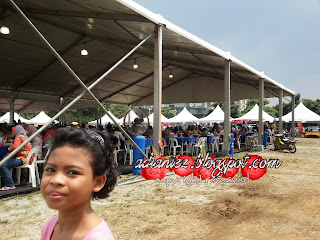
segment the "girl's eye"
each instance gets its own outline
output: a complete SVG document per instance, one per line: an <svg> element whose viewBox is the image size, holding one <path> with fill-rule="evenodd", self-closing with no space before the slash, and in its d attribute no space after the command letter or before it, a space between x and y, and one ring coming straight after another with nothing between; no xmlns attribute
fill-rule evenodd
<svg viewBox="0 0 320 240"><path fill-rule="evenodd" d="M80 174L76 171L72 170L67 173L70 175L78 175Z"/></svg>
<svg viewBox="0 0 320 240"><path fill-rule="evenodd" d="M48 172L54 172L56 171L52 168L46 168L45 171Z"/></svg>

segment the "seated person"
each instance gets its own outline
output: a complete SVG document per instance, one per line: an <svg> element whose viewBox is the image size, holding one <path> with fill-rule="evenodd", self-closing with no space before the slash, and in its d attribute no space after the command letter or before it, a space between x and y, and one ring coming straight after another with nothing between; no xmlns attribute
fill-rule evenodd
<svg viewBox="0 0 320 240"><path fill-rule="evenodd" d="M16 179L12 179L16 177L15 176L11 177L10 169L13 168L23 165L26 161L28 155L31 150L31 144L27 143L15 156L14 158L10 159L3 164L0 168L0 175L2 175L4 182L5 186L0 189L1 191L15 189L15 184L14 184ZM25 142L27 137L25 129L20 125L15 126L17 127L12 128L12 131L10 128L12 127L8 126L1 129L0 128L1 135L5 135L7 137L15 137L14 142L10 148L8 150L11 152L15 150L17 148L24 142Z"/></svg>
<svg viewBox="0 0 320 240"><path fill-rule="evenodd" d="M119 144L119 140L114 134L114 130L112 129L108 129L109 139L111 143L111 151L113 152L115 148L118 148Z"/></svg>

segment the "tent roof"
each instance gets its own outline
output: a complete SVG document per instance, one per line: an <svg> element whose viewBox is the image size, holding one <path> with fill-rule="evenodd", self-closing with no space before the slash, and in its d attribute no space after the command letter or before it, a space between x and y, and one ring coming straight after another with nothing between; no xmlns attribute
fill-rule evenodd
<svg viewBox="0 0 320 240"><path fill-rule="evenodd" d="M244 120L259 121L259 106L256 104L251 110L242 116L238 118L237 118L233 120ZM274 117L273 117L264 111L263 112L262 117L263 121L273 122L274 121Z"/></svg>
<svg viewBox="0 0 320 240"><path fill-rule="evenodd" d="M24 121L28 124L44 124L50 121L51 119L52 118L48 116L45 112L41 111L38 115L33 118L29 120ZM55 119L55 123L58 123L57 119L56 121Z"/></svg>
<svg viewBox="0 0 320 240"><path fill-rule="evenodd" d="M104 124L109 123L113 124L113 122L110 117L106 114L101 118L101 123ZM116 117L109 111L107 112L115 119L117 123L121 123L121 120ZM91 121L90 120L89 124L97 124L97 121L95 120Z"/></svg>
<svg viewBox="0 0 320 240"><path fill-rule="evenodd" d="M163 115L161 113L161 122L168 122L168 118L167 118ZM152 123L153 123L153 119L154 113L152 113L147 117L149 118L149 122ZM147 122L147 118L144 118L144 122Z"/></svg>
<svg viewBox="0 0 320 240"><path fill-rule="evenodd" d="M177 115L169 119L168 118L168 122L172 123L176 123L191 122L199 122L199 119L193 115L185 108L183 108L183 110Z"/></svg>
<svg viewBox="0 0 320 240"><path fill-rule="evenodd" d="M301 101L298 106L295 108L294 115L295 121L310 122L320 122L320 116L311 110L306 107ZM290 112L282 117L282 120L286 122L291 122L292 120L292 112Z"/></svg>
<svg viewBox="0 0 320 240"><path fill-rule="evenodd" d="M199 119L199 122L223 122L224 120L224 113L222 109L221 109L219 105L216 106L216 107L210 114L203 118Z"/></svg>
<svg viewBox="0 0 320 240"><path fill-rule="evenodd" d="M250 98L258 98L258 87L260 78L265 78L265 98L277 96L280 88L284 90L284 96L295 93L232 56L229 52L225 52L169 22L159 15L155 14L130 0L93 0L89 2L85 0L70 1L66 0L53 0L31 1L15 0L16 3L87 86L91 84L141 41L154 31L154 24L163 24L163 103L223 101L224 67L225 59L231 60L231 101ZM0 110L9 110L8 98L12 96L16 99L15 104L15 111L21 111L58 110L61 96L65 105L80 94L83 90L67 71L46 48L39 38L13 9L8 1L0 1L0 23L10 28L10 35L0 35L0 91L2 98L0 102ZM105 102L136 105L146 105L153 104L153 39L151 38L131 56L93 88L93 92L99 100ZM72 107L76 108L92 106L93 102L88 94ZM80 51L85 47L89 52L89 56L81 56ZM138 70L131 68L135 58L139 66ZM174 77L168 78L170 68Z"/></svg>
<svg viewBox="0 0 320 240"><path fill-rule="evenodd" d="M0 123L6 122L9 123L10 121L10 112L7 112L7 113L0 117ZM19 114L14 112L14 119L17 123L19 119L22 122L27 122L28 120L20 116L19 115Z"/></svg>

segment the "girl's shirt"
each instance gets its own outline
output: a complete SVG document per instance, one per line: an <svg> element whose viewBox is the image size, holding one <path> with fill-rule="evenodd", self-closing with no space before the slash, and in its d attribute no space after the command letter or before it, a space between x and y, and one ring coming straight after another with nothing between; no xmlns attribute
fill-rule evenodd
<svg viewBox="0 0 320 240"><path fill-rule="evenodd" d="M102 219L101 218L101 223L90 231L83 240L114 240L111 231L108 226L106 222ZM41 240L50 240L55 227L57 225L58 221L58 216L56 216L48 221L43 227L41 233Z"/></svg>
<svg viewBox="0 0 320 240"><path fill-rule="evenodd" d="M26 161L28 155L31 150L31 146L30 143L28 143L17 153L15 158L23 160L22 161L24 165ZM7 149L11 152L17 148L25 141L26 141L25 137L21 136L17 136L14 141L13 145L9 148Z"/></svg>

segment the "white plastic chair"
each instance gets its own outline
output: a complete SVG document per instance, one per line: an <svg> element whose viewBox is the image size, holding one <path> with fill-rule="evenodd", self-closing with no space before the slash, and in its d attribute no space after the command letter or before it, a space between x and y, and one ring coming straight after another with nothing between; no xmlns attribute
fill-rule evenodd
<svg viewBox="0 0 320 240"><path fill-rule="evenodd" d="M211 144L210 142L212 152L214 152L214 149L216 149L216 152L219 152L219 136L213 136L211 140Z"/></svg>
<svg viewBox="0 0 320 240"><path fill-rule="evenodd" d="M207 137L200 137L197 142L197 143L193 145L193 152L192 150L193 156L195 156L198 155L198 152L202 151L201 150L202 146L204 146L206 151L207 151L207 145L206 147L207 143L206 145L207 141ZM197 150L197 151L196 155L195 155L195 151L196 149L200 149L198 150L200 151Z"/></svg>
<svg viewBox="0 0 320 240"><path fill-rule="evenodd" d="M125 165L129 155L129 165L132 165L133 159L133 145L130 141L126 140L127 141L124 141L125 146L125 150L124 165Z"/></svg>
<svg viewBox="0 0 320 240"><path fill-rule="evenodd" d="M20 183L21 171L22 168L27 168L30 170L29 177L29 182L31 179L32 185L32 187L36 187L37 181L40 185L40 180L38 175L36 178L36 165L38 153L40 149L40 147L34 147L29 153L26 160L25 164L20 166L16 167L16 171L17 175L18 184ZM29 162L31 158L31 156L34 156L32 164L30 166Z"/></svg>
<svg viewBox="0 0 320 240"><path fill-rule="evenodd" d="M182 146L178 144L178 142L176 138L169 138L169 153L170 155L173 150L173 155L176 156L177 152L177 148L180 148L180 154L181 152Z"/></svg>
<svg viewBox="0 0 320 240"><path fill-rule="evenodd" d="M161 155L165 156L167 152L167 155L169 155L169 146L168 141L167 143L164 139L163 142L162 140L163 144L161 148Z"/></svg>
<svg viewBox="0 0 320 240"><path fill-rule="evenodd" d="M37 179L40 179L39 169L38 165L43 165L43 168L47 160L49 154L51 150L50 147L47 151L45 156L44 159L37 159L36 162L36 167L35 165L36 169L36 175Z"/></svg>

